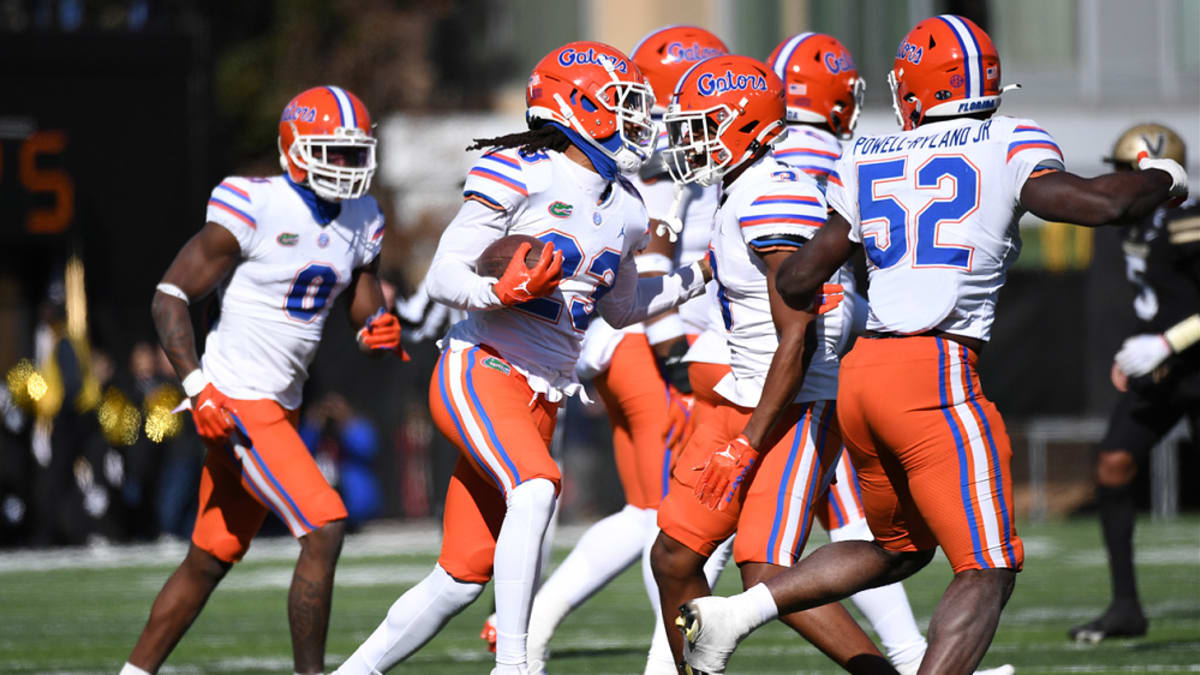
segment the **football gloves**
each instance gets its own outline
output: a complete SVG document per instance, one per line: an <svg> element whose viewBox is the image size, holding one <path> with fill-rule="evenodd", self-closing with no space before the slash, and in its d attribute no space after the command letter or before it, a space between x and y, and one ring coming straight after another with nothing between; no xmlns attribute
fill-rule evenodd
<svg viewBox="0 0 1200 675"><path fill-rule="evenodd" d="M1139 377L1150 373L1171 355L1172 351L1171 346L1161 334L1141 334L1128 337L1114 358L1118 366L1128 377Z"/></svg>
<svg viewBox="0 0 1200 675"><path fill-rule="evenodd" d="M722 449L710 455L694 488L694 495L711 510L726 510L731 503L757 461L759 454L750 444L745 435L740 435Z"/></svg>
<svg viewBox="0 0 1200 675"><path fill-rule="evenodd" d="M814 311L820 315L831 311L835 309L840 305L844 298L844 287L839 284L826 283L822 285L821 293L817 295L814 301Z"/></svg>
<svg viewBox="0 0 1200 675"><path fill-rule="evenodd" d="M561 281L562 252L555 250L552 244L547 241L542 250L538 261L533 268L526 267L525 258L532 246L526 242L517 248L504 273L493 286L493 290L500 301L507 306L517 304L548 295L556 289Z"/></svg>
<svg viewBox="0 0 1200 675"><path fill-rule="evenodd" d="M361 349L366 352L379 351L393 352L400 356L404 361L408 361L409 357L401 347L401 323L397 316L380 307L377 311L368 318L364 326L357 332L356 339Z"/></svg>
<svg viewBox="0 0 1200 675"><path fill-rule="evenodd" d="M1182 166L1173 159L1165 158L1151 158L1144 149L1137 156L1137 168L1141 170L1158 169L1170 175L1172 182L1169 194L1173 198L1169 205L1176 205L1182 202L1188 192L1188 185L1186 172Z"/></svg>
<svg viewBox="0 0 1200 675"><path fill-rule="evenodd" d="M204 441L210 445L220 446L227 443L236 425L227 413L229 398L215 388L212 383L208 383L195 398L190 410L198 433Z"/></svg>

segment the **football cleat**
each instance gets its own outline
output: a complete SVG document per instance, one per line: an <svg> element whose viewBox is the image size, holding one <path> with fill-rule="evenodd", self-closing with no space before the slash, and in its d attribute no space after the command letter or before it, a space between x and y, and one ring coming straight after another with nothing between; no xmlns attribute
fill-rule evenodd
<svg viewBox="0 0 1200 675"><path fill-rule="evenodd" d="M740 627L730 599L718 596L706 596L691 601L680 607L680 613L675 622L684 635L684 649L685 671L691 675L719 675L725 672L726 665L740 641L752 630L752 626Z"/></svg>
<svg viewBox="0 0 1200 675"><path fill-rule="evenodd" d="M1149 623L1139 607L1135 607L1131 610L1121 611L1110 607L1103 615L1089 622L1071 628L1068 632L1069 638L1079 643L1090 644L1097 644L1107 638L1120 637L1140 637L1146 634Z"/></svg>
<svg viewBox="0 0 1200 675"><path fill-rule="evenodd" d="M921 658L917 660L894 665L898 675L917 675L921 664ZM1004 665L996 668L978 670L974 672L974 675L1015 675L1015 668L1009 664Z"/></svg>
<svg viewBox="0 0 1200 675"><path fill-rule="evenodd" d="M484 624L479 637L487 643L487 650L492 653L495 653L497 649L497 639L496 616L494 613L487 617Z"/></svg>

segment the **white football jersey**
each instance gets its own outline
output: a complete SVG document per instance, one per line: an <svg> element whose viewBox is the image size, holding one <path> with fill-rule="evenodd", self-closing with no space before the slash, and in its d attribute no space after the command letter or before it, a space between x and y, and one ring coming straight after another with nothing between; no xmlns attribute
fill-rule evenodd
<svg viewBox="0 0 1200 675"><path fill-rule="evenodd" d="M443 235L428 276L431 296L448 304L473 309L465 320L455 325L448 334L453 342L491 345L528 378L532 387L554 399L580 390L574 372L582 338L599 306L605 316L626 319L653 306L669 307L702 292L703 280L691 274L681 287L678 274L660 281L662 304L645 304L638 286L634 256L648 241L648 216L637 190L624 178L611 183L556 151L525 155L509 149L484 155L470 171L463 189L467 202ZM482 277L450 279L449 275L463 276L463 264L470 265L491 241L510 234L528 234L551 243L564 253L561 285L553 295L501 309L490 290L492 280Z"/></svg>
<svg viewBox="0 0 1200 675"><path fill-rule="evenodd" d="M320 340L326 318L336 296L349 285L354 271L370 263L379 254L385 229L384 217L372 196L341 202L336 216L324 226L299 189L281 175L269 178L227 177L212 192L207 207L206 220L223 226L233 234L241 248L241 259L220 289L220 318L208 333L201 367L217 389L235 399L272 399L289 410L301 404L301 391Z"/></svg>
<svg viewBox="0 0 1200 675"><path fill-rule="evenodd" d="M829 131L811 125L801 124L788 124L788 135L774 146L772 153L777 160L793 168L800 169L820 182L826 182L831 174L836 176L835 165L841 153L841 141Z"/></svg>
<svg viewBox="0 0 1200 675"><path fill-rule="evenodd" d="M826 202L815 180L767 156L745 171L724 193L724 201L717 213L717 225L713 235L714 280L717 284L717 301L729 346L731 373L716 386L716 392L736 404L750 408L757 405L778 341L769 302L766 267L758 254L803 245L826 221ZM850 318L845 308L840 307L815 319L819 346L807 371L796 402L836 399L839 355L849 335ZM853 283L842 269L829 281L844 284Z"/></svg>
<svg viewBox="0 0 1200 675"><path fill-rule="evenodd" d="M911 131L861 137L848 144L837 166L839 181L829 180L828 203L851 224L849 239L862 243L868 260L870 312L868 330L912 335L934 330L988 340L998 294L1021 247L1017 223L1022 211L1019 200L1023 184L1035 171L1063 169L1062 153L1050 135L1031 120L997 116L987 120L959 119L931 122Z"/></svg>

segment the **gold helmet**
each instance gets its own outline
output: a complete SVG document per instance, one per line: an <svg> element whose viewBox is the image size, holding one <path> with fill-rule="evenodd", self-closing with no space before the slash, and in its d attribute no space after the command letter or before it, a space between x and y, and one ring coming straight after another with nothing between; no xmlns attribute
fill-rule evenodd
<svg viewBox="0 0 1200 675"><path fill-rule="evenodd" d="M1173 130L1164 125L1156 123L1144 123L1129 128L1120 135L1114 145L1110 156L1103 158L1106 163L1136 165L1139 153L1145 150L1151 158L1169 158L1185 166L1186 150L1183 139Z"/></svg>

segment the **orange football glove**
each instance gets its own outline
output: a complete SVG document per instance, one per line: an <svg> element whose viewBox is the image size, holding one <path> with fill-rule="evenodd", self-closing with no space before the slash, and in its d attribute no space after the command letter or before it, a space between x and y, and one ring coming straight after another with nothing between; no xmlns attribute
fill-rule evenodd
<svg viewBox="0 0 1200 675"><path fill-rule="evenodd" d="M562 252L555 250L552 244L547 242L542 250L537 264L532 268L528 268L525 263L525 258L532 246L527 243L519 245L502 276L493 286L493 291L504 305L509 306L548 295L556 289L561 281Z"/></svg>
<svg viewBox="0 0 1200 675"><path fill-rule="evenodd" d="M844 287L839 284L826 283L822 285L821 293L816 298L814 302L817 314L824 314L838 307L844 298Z"/></svg>
<svg viewBox="0 0 1200 675"><path fill-rule="evenodd" d="M745 435L740 435L720 450L711 454L694 489L695 496L711 510L726 510L756 462L759 454L749 443Z"/></svg>
<svg viewBox="0 0 1200 675"><path fill-rule="evenodd" d="M664 440L666 448L677 456L690 438L693 428L691 421L691 412L694 405L694 396L690 394L683 394L673 386L666 384L667 410L668 424Z"/></svg>
<svg viewBox="0 0 1200 675"><path fill-rule="evenodd" d="M366 351L382 350L396 353L405 361L410 360L401 345L401 325L399 319L393 314L380 307L367 321L365 325L358 331L356 338L360 348Z"/></svg>
<svg viewBox="0 0 1200 675"><path fill-rule="evenodd" d="M198 434L210 445L223 445L227 443L236 426L233 421L226 412L229 400L223 393L216 389L212 383L208 383L196 397L191 406L192 415Z"/></svg>

